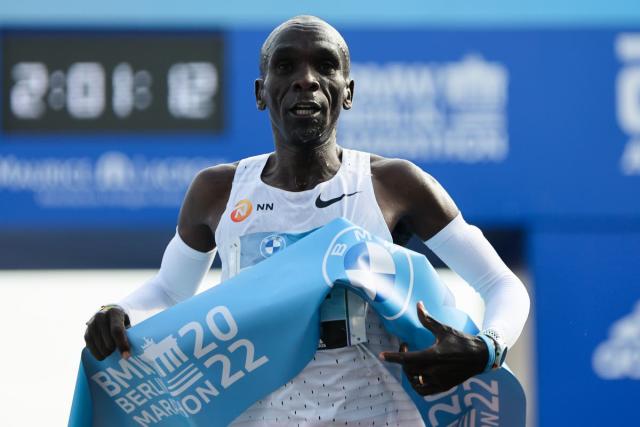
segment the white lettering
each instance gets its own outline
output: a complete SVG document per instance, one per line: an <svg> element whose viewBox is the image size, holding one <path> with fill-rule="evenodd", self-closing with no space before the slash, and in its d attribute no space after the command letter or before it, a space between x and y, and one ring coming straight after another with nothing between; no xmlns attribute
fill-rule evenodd
<svg viewBox="0 0 640 427"><path fill-rule="evenodd" d="M178 413L175 408L171 406L171 404L166 400L162 399L158 401L158 402L168 414L177 415L178 415Z"/></svg>
<svg viewBox="0 0 640 427"><path fill-rule="evenodd" d="M610 328L608 338L597 346L594 352L592 362L595 373L602 379L609 380L628 378L633 379L640 379L640 301L637 301L633 311L629 314L616 321Z"/></svg>
<svg viewBox="0 0 640 427"><path fill-rule="evenodd" d="M184 417L188 417L188 415L184 408L182 406L178 401L172 399L172 400L169 401L169 403L173 408L175 413L183 415Z"/></svg>
<svg viewBox="0 0 640 427"><path fill-rule="evenodd" d="M158 422L162 420L163 417L169 417L169 414L161 409L160 407L154 404L151 404L150 407L155 416L158 421Z"/></svg>
<svg viewBox="0 0 640 427"><path fill-rule="evenodd" d="M115 401L117 405L127 413L127 414L132 412L137 407L131 403L129 401L126 397L120 397L115 400Z"/></svg>
<svg viewBox="0 0 640 427"><path fill-rule="evenodd" d="M91 183L92 176L90 159L86 158L53 159L23 160L19 159L14 156L0 156L0 189L5 189L11 191L20 191L25 190L42 191L56 188L62 190L81 190Z"/></svg>
<svg viewBox="0 0 640 427"><path fill-rule="evenodd" d="M111 397L113 397L120 393L121 387L109 377L109 375L102 371L99 371L90 378L95 382Z"/></svg>
<svg viewBox="0 0 640 427"><path fill-rule="evenodd" d="M494 413L489 413L481 410L480 415L480 421L483 425L484 426L488 425L491 426L499 426L499 419L498 415Z"/></svg>
<svg viewBox="0 0 640 427"><path fill-rule="evenodd" d="M251 372L261 366L268 362L269 360L266 356L262 356L256 360L254 360L255 352L253 343L246 339L240 339L232 343L228 348L229 352L233 352L240 347L244 347L246 350L245 368L247 372Z"/></svg>
<svg viewBox="0 0 640 427"><path fill-rule="evenodd" d="M147 399L151 399L156 396L158 396L158 393L154 391L148 383L143 383L139 385L135 388Z"/></svg>
<svg viewBox="0 0 640 427"><path fill-rule="evenodd" d="M367 230L361 229L356 229L354 233L356 238L358 241L367 240L372 240L372 236L371 235Z"/></svg>
<svg viewBox="0 0 640 427"><path fill-rule="evenodd" d="M195 391L198 396L206 403L210 402L209 395L214 397L219 395L219 392L208 379L203 384L207 387L205 388L201 386L196 387Z"/></svg>
<svg viewBox="0 0 640 427"><path fill-rule="evenodd" d="M146 375L150 375L154 373L153 369L147 365L141 360L136 356L132 356L127 360L143 371Z"/></svg>
<svg viewBox="0 0 640 427"><path fill-rule="evenodd" d="M221 374L221 384L223 388L227 388L240 379L246 374L241 370L231 373L231 363L230 359L226 356L221 354L216 354L207 359L204 363L205 367L209 368L217 362L221 364L222 369Z"/></svg>
<svg viewBox="0 0 640 427"><path fill-rule="evenodd" d="M502 162L508 154L507 116L508 70L500 63L487 61L478 55L467 55L459 61L439 64L399 63L352 63L352 74L359 83L358 109L345 116L341 122L341 140L343 145L392 156L398 156L427 161L440 161L470 163L487 162Z"/></svg>
<svg viewBox="0 0 640 427"><path fill-rule="evenodd" d="M330 252L332 256L343 256L347 248L347 246L348 245L339 243L334 245Z"/></svg>
<svg viewBox="0 0 640 427"><path fill-rule="evenodd" d="M134 421L138 423L140 425L144 427L146 427L148 424L153 423L154 424L158 422L150 413L145 410L143 410L140 415L137 415L133 417Z"/></svg>
<svg viewBox="0 0 640 427"><path fill-rule="evenodd" d="M125 204L133 202L137 204L144 203L144 193L163 195L177 193L181 199L183 189L187 187L197 172L206 165L220 163L217 159L171 157L159 158L131 157L123 153L111 151L100 156L95 163L88 157L24 159L12 155L4 156L0 155L0 190L11 191L31 191L44 194L52 194L61 201L57 202L64 205L63 199L77 195L77 205L92 205L91 197L106 192L112 197L116 191L123 196L131 195L131 202L123 201L121 196L119 203ZM103 204L110 204L106 199L97 201Z"/></svg>
<svg viewBox="0 0 640 427"><path fill-rule="evenodd" d="M619 73L616 84L617 104L617 111L618 123L625 133L632 134L640 134L640 66L632 66L623 68Z"/></svg>
<svg viewBox="0 0 640 427"><path fill-rule="evenodd" d="M136 389L132 389L125 394L126 397L137 406L141 406L149 400L146 399L140 395Z"/></svg>
<svg viewBox="0 0 640 427"><path fill-rule="evenodd" d="M193 331L195 336L194 347L193 353L195 357L199 359L212 351L218 347L218 346L214 341L206 345L203 344L204 338L204 330L201 324L197 322L193 321L188 323L179 329L178 333L182 337L191 331Z"/></svg>
<svg viewBox="0 0 640 427"><path fill-rule="evenodd" d="M623 174L628 175L640 175L640 138L629 141L625 147L621 160L621 167Z"/></svg>
<svg viewBox="0 0 640 427"><path fill-rule="evenodd" d="M473 406L472 400L475 399L480 402L490 410L494 412L499 412L499 400L498 396L492 396L490 401L482 395L478 393L469 393L464 396L464 404L467 406Z"/></svg>
<svg viewBox="0 0 640 427"><path fill-rule="evenodd" d="M429 421L431 425L435 427L439 425L439 422L436 414L440 411L444 412L449 414L456 415L460 414L462 410L460 403L459 397L455 394L451 399L451 403L449 404L442 402L434 404L429 410L428 415Z"/></svg>
<svg viewBox="0 0 640 427"><path fill-rule="evenodd" d="M134 367L128 360L124 359L120 359L118 363L122 371L119 371L114 368L108 367L106 370L107 373L124 388L128 388L129 384L125 380L129 380L133 379L133 375L141 379L143 378L143 374Z"/></svg>
<svg viewBox="0 0 640 427"><path fill-rule="evenodd" d="M616 40L616 51L618 58L626 64L618 74L616 80L616 115L619 126L630 138L625 147L620 162L621 171L625 175L640 175L640 34L624 33L618 36Z"/></svg>
<svg viewBox="0 0 640 427"><path fill-rule="evenodd" d="M462 385L464 390L470 391L473 384L479 385L483 389L493 395L498 395L499 391L499 386L497 380L491 380L490 384L488 384L484 381L476 377L472 377L466 381Z"/></svg>
<svg viewBox="0 0 640 427"><path fill-rule="evenodd" d="M229 340L236 336L238 332L238 328L236 323L228 308L224 306L218 306L209 311L206 316L206 321L209 328L215 337L220 340L225 341ZM227 332L223 332L215 321L217 315L222 318L226 324Z"/></svg>
<svg viewBox="0 0 640 427"><path fill-rule="evenodd" d="M181 403L183 407L190 415L194 415L198 413L202 408L202 404L199 399L192 395L188 395L182 398Z"/></svg>

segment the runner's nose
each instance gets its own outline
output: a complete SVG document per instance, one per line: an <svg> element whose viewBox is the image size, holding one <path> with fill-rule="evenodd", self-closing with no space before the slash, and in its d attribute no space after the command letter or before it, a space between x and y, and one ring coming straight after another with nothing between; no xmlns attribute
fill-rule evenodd
<svg viewBox="0 0 640 427"><path fill-rule="evenodd" d="M319 90L320 86L318 80L312 70L310 66L302 68L299 75L296 79L293 84L293 89L301 91L309 91L313 92Z"/></svg>

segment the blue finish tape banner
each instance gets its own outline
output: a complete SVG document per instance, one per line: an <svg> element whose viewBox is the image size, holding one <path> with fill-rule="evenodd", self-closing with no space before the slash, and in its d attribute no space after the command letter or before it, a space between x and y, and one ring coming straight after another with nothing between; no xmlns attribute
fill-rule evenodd
<svg viewBox="0 0 640 427"><path fill-rule="evenodd" d="M473 334L478 330L468 316L455 308L446 288L424 256L382 240L343 219L337 219L283 251L213 288L167 310L129 329L128 334L132 347L132 357L124 361L117 352L102 362L97 362L85 348L82 354L82 363L70 418L69 426L145 426L157 424L171 426L223 426L229 424L250 405L296 376L313 358L319 339L319 308L332 286L343 286L366 300L381 317L387 330L409 344L410 349L426 348L435 342L433 335L419 323L415 307L421 299L433 317L456 328ZM427 425L496 425L523 426L525 418L525 396L519 383L509 370L501 369L471 379L447 392L425 398L418 396L404 380L404 386L420 410ZM384 269L373 268L375 264L384 265Z"/></svg>

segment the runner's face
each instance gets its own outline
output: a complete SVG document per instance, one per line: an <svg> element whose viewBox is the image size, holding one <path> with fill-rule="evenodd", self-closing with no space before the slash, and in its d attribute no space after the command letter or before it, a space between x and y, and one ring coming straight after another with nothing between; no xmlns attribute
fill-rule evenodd
<svg viewBox="0 0 640 427"><path fill-rule="evenodd" d="M334 133L341 108L350 109L353 90L353 81L349 80L347 60L335 34L320 26L306 25L287 28L281 31L271 45L269 57L264 74L264 80L257 80L257 98L268 108L273 128L283 140L299 144L319 145L329 139Z"/></svg>

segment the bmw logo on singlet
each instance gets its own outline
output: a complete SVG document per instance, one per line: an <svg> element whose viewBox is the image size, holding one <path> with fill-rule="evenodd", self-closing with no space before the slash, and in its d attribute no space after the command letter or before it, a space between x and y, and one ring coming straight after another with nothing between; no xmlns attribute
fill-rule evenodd
<svg viewBox="0 0 640 427"><path fill-rule="evenodd" d="M286 241L284 237L277 234L273 234L266 237L261 241L260 246L260 252L263 257L267 258L282 250L286 248Z"/></svg>
<svg viewBox="0 0 640 427"><path fill-rule="evenodd" d="M413 289L414 278L412 260L408 252L403 248L381 239L358 227L351 227L342 231L335 236L326 253L323 260L323 271L327 285L341 284L346 286L374 305L379 314L387 319L392 320L402 315L407 309Z"/></svg>

